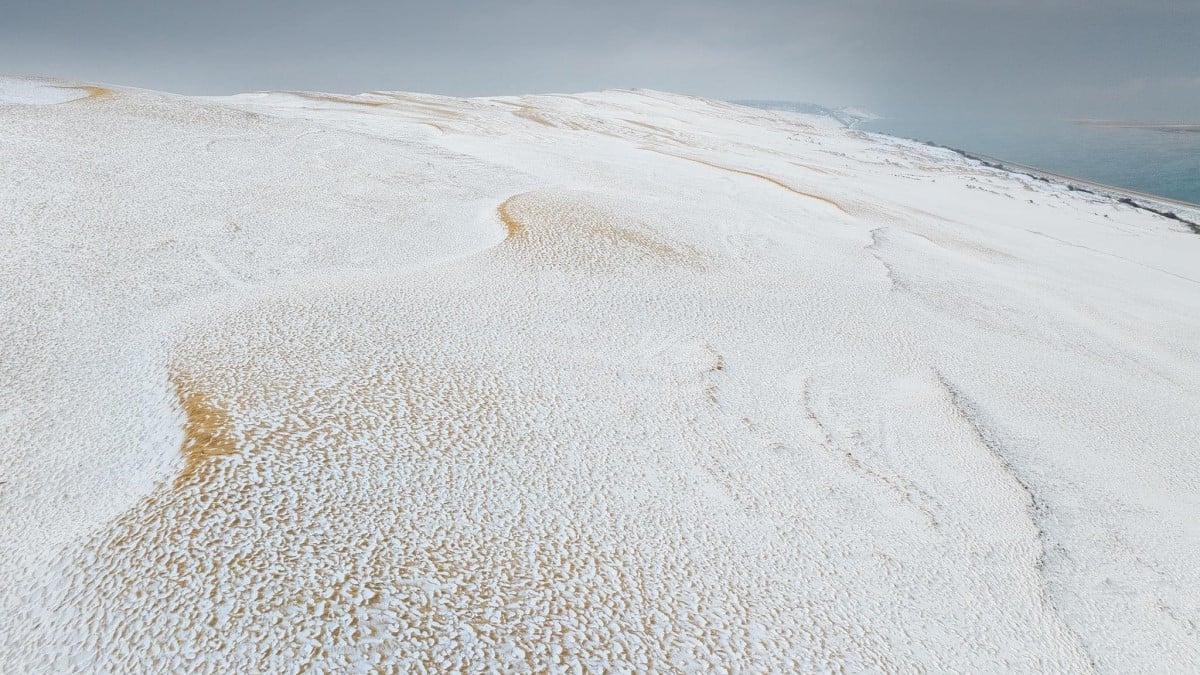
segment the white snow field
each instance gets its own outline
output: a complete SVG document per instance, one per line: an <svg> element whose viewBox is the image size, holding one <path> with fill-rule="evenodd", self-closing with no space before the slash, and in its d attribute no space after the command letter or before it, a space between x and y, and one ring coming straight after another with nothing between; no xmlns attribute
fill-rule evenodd
<svg viewBox="0 0 1200 675"><path fill-rule="evenodd" d="M210 99L40 80L0 79L0 671L158 672L583 670L1187 672L1200 665L1200 238L1182 223L1107 198L985 167L945 150L842 128L832 121L648 91L471 99L385 92L354 96L277 92Z"/></svg>

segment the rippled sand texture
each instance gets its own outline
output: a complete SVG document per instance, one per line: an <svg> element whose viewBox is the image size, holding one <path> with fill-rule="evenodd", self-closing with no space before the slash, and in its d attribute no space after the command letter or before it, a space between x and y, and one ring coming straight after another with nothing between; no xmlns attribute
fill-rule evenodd
<svg viewBox="0 0 1200 675"><path fill-rule="evenodd" d="M61 159L76 209L44 214L36 187L19 193L8 222L65 222L86 213L88 228L10 226L20 269L57 291L48 314L15 273L3 278L4 311L22 317L5 341L41 336L48 349L12 352L39 378L4 375L56 418L54 434L6 392L2 440L41 451L15 452L4 471L32 488L2 486L8 578L0 656L7 669L268 671L605 669L1182 671L1200 662L1196 505L1200 304L1189 268L1200 242L1153 215L981 168L939 150L844 131L824 122L651 92L466 100L387 93L354 96L263 94L204 101L114 90L86 105L0 107L15 124L41 129L37 142L0 133L1 150L26 145L42 162L3 168L4 180L33 181ZM65 464L83 498L57 500ZM68 134L116 137L72 152ZM99 410L137 421L95 431ZM50 246L86 237L92 254ZM133 172L105 180L90 172L99 166ZM54 318L75 310L88 320L62 326ZM50 529L35 537L30 513Z"/></svg>

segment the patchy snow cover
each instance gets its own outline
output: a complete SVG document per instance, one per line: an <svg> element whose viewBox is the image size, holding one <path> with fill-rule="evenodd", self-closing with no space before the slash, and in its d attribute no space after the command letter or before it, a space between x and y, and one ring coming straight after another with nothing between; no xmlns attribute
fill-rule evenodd
<svg viewBox="0 0 1200 675"><path fill-rule="evenodd" d="M0 247L0 345L0 670L240 671L576 667L603 669L1186 671L1200 665L1200 274L1200 236L1144 210L980 166L950 152L793 116L646 90L468 100L410 94L273 93L204 99L103 88L64 104L40 84L0 79Z"/></svg>
<svg viewBox="0 0 1200 675"><path fill-rule="evenodd" d="M0 77L0 106L9 105L42 105L66 103L71 101L107 95L108 88L90 85L80 85L76 86L38 78L12 78Z"/></svg>

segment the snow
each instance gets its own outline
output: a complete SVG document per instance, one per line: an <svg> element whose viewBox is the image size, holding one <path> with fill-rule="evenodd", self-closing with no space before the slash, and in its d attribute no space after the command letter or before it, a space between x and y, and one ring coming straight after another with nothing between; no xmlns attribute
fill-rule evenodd
<svg viewBox="0 0 1200 675"><path fill-rule="evenodd" d="M1188 671L1200 663L1200 461L1200 346L1199 237L1148 211L979 165L948 151L844 128L823 120L650 91L465 99L384 91L360 96L278 92L203 99L106 87L61 99L55 84L0 79L0 212L2 219L0 417L0 670L160 670L591 669Z"/></svg>
<svg viewBox="0 0 1200 675"><path fill-rule="evenodd" d="M880 116L861 108L851 106L835 108L829 108L818 104L790 101L752 100L733 101L739 104L762 109L800 113L810 118L828 118L846 127L855 127L864 121L881 119Z"/></svg>
<svg viewBox="0 0 1200 675"><path fill-rule="evenodd" d="M16 105L59 104L88 97L89 92L85 89L73 87L65 84L55 83L34 78L7 78L0 78L0 105Z"/></svg>

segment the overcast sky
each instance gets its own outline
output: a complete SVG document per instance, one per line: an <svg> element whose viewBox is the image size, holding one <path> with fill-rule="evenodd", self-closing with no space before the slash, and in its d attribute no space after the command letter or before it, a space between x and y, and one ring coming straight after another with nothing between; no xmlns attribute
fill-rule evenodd
<svg viewBox="0 0 1200 675"><path fill-rule="evenodd" d="M475 2L204 0L184 2L133 0L0 0L0 73L40 74L190 93L225 93L269 89L301 89L350 92L385 89L464 95L580 91L614 87L646 87L730 99L758 98L861 105L888 115L999 112L1148 120L1200 120L1200 0L697 0L693 2L629 0Z"/></svg>

